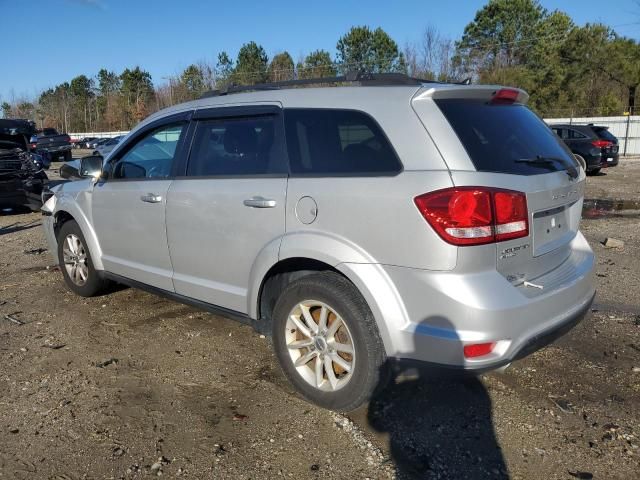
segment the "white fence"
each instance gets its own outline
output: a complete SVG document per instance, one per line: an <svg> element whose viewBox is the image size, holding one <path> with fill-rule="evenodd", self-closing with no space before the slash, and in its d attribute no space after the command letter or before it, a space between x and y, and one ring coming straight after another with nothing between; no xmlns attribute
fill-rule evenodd
<svg viewBox="0 0 640 480"><path fill-rule="evenodd" d="M609 131L619 139L619 150L621 155L640 155L640 115L632 116L598 117L562 118L548 118L544 120L549 124L559 123L572 124L586 124L591 123L609 127ZM94 132L68 133L72 139L76 139L87 137L109 138L127 134L129 131L119 131L117 132Z"/></svg>
<svg viewBox="0 0 640 480"><path fill-rule="evenodd" d="M129 133L129 131L113 131L111 132L88 132L72 133L68 133L72 140L75 140L88 137L101 138L112 138L118 136L125 135Z"/></svg>

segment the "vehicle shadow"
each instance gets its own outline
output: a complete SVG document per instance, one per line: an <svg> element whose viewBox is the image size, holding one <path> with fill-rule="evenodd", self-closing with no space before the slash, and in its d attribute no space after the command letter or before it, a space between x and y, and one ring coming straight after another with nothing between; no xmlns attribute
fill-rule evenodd
<svg viewBox="0 0 640 480"><path fill-rule="evenodd" d="M41 226L41 223L36 221L26 224L15 223L4 227L0 227L0 236L15 233L17 232L34 228Z"/></svg>
<svg viewBox="0 0 640 480"><path fill-rule="evenodd" d="M491 399L485 387L478 377L449 369L413 365L409 368L394 360L384 365L382 378L388 378L374 394L368 408L367 419L370 426L378 432L385 432L389 442L389 453L395 465L398 479L449 478L453 479L478 478L509 479L507 468L493 428ZM437 328L445 328L450 332L455 332L453 327L443 327L443 319L439 319Z"/></svg>

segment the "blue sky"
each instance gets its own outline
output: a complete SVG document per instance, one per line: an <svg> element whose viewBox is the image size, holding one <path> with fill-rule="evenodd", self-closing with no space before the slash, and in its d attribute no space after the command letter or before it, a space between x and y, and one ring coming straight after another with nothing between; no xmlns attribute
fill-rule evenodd
<svg viewBox="0 0 640 480"><path fill-rule="evenodd" d="M378 1L324 0L270 1L241 0L221 2L194 0L0 0L3 46L0 67L0 100L9 100L13 97L34 97L40 90L68 80L80 74L95 75L101 67L120 72L125 68L139 65L150 72L155 83L163 82L161 77L178 73L191 63L201 60L214 62L218 51L227 50L234 59L242 43L253 40L263 45L269 56L287 49L294 59L320 47L334 53L337 39L353 25L381 26L401 45L418 39L424 27L432 23L444 34L457 39L485 0L416 0ZM541 0L549 10L560 9L570 14L576 23L602 22L615 27L620 34L640 40L640 3L635 0Z"/></svg>

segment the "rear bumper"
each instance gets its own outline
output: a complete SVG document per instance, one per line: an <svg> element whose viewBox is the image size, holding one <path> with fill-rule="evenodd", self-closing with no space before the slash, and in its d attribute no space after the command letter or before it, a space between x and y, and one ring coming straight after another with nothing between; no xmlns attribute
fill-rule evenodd
<svg viewBox="0 0 640 480"><path fill-rule="evenodd" d="M587 165L587 170L592 170L602 168L612 167L618 165L619 159L619 153L615 153L609 154L602 153L597 155L582 155Z"/></svg>
<svg viewBox="0 0 640 480"><path fill-rule="evenodd" d="M619 162L619 154L617 153L609 156L605 155L604 154L601 160L601 167L604 168L617 166Z"/></svg>
<svg viewBox="0 0 640 480"><path fill-rule="evenodd" d="M431 272L400 267L384 267L399 292L410 321L401 328L390 331L391 351L387 348L389 357L469 370L481 371L497 368L529 354L547 344L577 324L587 313L595 295L593 280L594 256L583 236L578 234L572 244L572 254L564 263L553 271L536 279L534 283L546 286L543 290L521 286L514 286L495 270L470 274L456 274L452 272ZM471 359L465 358L463 352L465 344L496 342L494 350L488 355Z"/></svg>
<svg viewBox="0 0 640 480"><path fill-rule="evenodd" d="M71 150L72 146L70 144L68 145L57 146L51 147L36 147L37 152L38 151L45 151L53 154L54 153L63 153L63 152Z"/></svg>

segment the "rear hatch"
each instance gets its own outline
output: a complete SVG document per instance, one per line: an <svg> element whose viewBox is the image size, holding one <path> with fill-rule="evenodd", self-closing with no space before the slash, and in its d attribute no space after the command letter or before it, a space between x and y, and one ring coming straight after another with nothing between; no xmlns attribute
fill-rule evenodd
<svg viewBox="0 0 640 480"><path fill-rule="evenodd" d="M531 282L561 265L572 253L570 244L578 232L584 190L585 174L567 147L538 116L525 106L527 95L518 90L471 86L433 89L421 98L414 99L414 107L432 135L450 169L452 180L456 187L478 186L491 192L505 190L520 192L526 197L526 212L522 209L522 220L527 219L527 232L523 229L519 238L490 242L480 247L463 246L459 249L476 248L495 253L496 268L513 284L521 284L525 281ZM433 101L437 109L431 109L431 115L446 127L435 127L434 118L425 121L426 108L416 108L416 102ZM499 217L497 201L492 204L494 219ZM435 132L428 128L428 124L434 125ZM498 232L498 222L494 228ZM468 257L459 255L459 259Z"/></svg>
<svg viewBox="0 0 640 480"><path fill-rule="evenodd" d="M61 147L68 146L70 145L70 137L65 134L58 134L60 135L46 136L39 136L37 139L37 143L36 148L38 149L55 150Z"/></svg>
<svg viewBox="0 0 640 480"><path fill-rule="evenodd" d="M605 145L603 149L603 155L613 155L617 154L619 149L618 140L614 135L609 132L608 127L604 126L592 126L592 129L599 139L605 142L610 142L610 145Z"/></svg>

